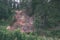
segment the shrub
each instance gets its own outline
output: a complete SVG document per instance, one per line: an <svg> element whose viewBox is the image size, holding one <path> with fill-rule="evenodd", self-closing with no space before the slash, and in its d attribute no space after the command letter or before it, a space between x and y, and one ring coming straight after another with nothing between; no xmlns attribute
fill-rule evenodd
<svg viewBox="0 0 60 40"><path fill-rule="evenodd" d="M23 34L19 31L21 30L8 31L9 30L0 30L0 40L52 40L57 39L58 40L57 37L55 38L43 36L32 35L32 33L31 33L28 35L24 33ZM55 36L59 35L57 36L60 37L60 32L59 31L55 31L53 32L52 30L51 32L47 32L47 35Z"/></svg>

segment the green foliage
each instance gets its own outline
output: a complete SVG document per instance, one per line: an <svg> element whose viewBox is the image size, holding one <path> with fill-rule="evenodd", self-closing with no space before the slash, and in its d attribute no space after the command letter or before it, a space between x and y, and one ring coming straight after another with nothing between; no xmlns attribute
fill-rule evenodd
<svg viewBox="0 0 60 40"><path fill-rule="evenodd" d="M52 37L56 37L60 38L60 30L54 30L50 32L50 34Z"/></svg>
<svg viewBox="0 0 60 40"><path fill-rule="evenodd" d="M50 36L50 37L46 37L46 36L37 36L37 35L32 35L30 34L30 35L28 35L24 33L23 34L19 30L15 30L16 31L0 30L0 40L56 40L56 39L59 40L59 38L57 38L57 37L60 37L59 35L60 35L60 32L59 31L55 31L53 32L53 31L49 32L47 31L47 34L49 34L49 35L51 34L52 35L52 37ZM57 35L58 35L58 36ZM56 37L56 38L55 38Z"/></svg>
<svg viewBox="0 0 60 40"><path fill-rule="evenodd" d="M5 0L0 0L0 21L2 19L6 20L7 19L12 15L11 9L12 8L8 6L8 0L3 1Z"/></svg>
<svg viewBox="0 0 60 40"><path fill-rule="evenodd" d="M49 4L49 8L48 19L49 25L53 27L54 26L58 26L60 23L60 18L59 20L60 16L59 17L60 13L59 15L60 12L59 9L60 9L59 5L60 7L59 3L60 5L60 2L57 0L52 0Z"/></svg>
<svg viewBox="0 0 60 40"><path fill-rule="evenodd" d="M43 0L33 0L33 6L35 6L33 7L34 8L34 15L35 15L35 24L34 25L36 26L36 29L37 27L40 28L43 27L45 29L46 28L47 29L48 28L56 27L59 26L60 23L60 11L59 10L60 10L60 5L59 5L60 4L60 1L59 0L51 0L49 3L47 1L43 1ZM35 7L35 8L34 7ZM40 17L39 17L40 16ZM47 26L46 26L47 25Z"/></svg>

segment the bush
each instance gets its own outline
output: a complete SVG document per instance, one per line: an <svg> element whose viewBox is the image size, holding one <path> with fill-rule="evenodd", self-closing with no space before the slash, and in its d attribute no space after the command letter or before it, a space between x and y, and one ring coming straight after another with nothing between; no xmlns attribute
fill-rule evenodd
<svg viewBox="0 0 60 40"><path fill-rule="evenodd" d="M0 30L0 40L30 40L34 38L31 36L26 36L26 34L24 32L23 34L19 32L21 31L19 30L12 31L4 30ZM31 35L31 34L30 33L30 35Z"/></svg>
<svg viewBox="0 0 60 40"><path fill-rule="evenodd" d="M32 33L31 33L28 35L24 33L23 34L19 31L21 30L8 31L9 30L0 30L0 40L51 40L56 39L54 38L51 37L51 38L44 36L42 36L32 35ZM52 31L48 33L47 31L48 36L49 35L51 34L52 36L59 35L60 37L60 32L59 31L53 31L55 32ZM55 33L57 32L57 34ZM56 38L58 40L57 37Z"/></svg>

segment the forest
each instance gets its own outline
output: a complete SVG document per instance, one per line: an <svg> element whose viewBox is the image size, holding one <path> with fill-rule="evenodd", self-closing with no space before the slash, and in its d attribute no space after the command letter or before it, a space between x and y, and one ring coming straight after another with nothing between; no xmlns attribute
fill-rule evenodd
<svg viewBox="0 0 60 40"><path fill-rule="evenodd" d="M60 11L60 0L0 0L0 40L60 40L60 13L59 15Z"/></svg>

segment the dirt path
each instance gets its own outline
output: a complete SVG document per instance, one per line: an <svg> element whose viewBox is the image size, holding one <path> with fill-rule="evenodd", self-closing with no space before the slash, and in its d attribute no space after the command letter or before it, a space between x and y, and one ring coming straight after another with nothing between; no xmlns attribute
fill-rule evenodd
<svg viewBox="0 0 60 40"><path fill-rule="evenodd" d="M56 26L58 27L51 28L48 30L60 30L60 26Z"/></svg>

